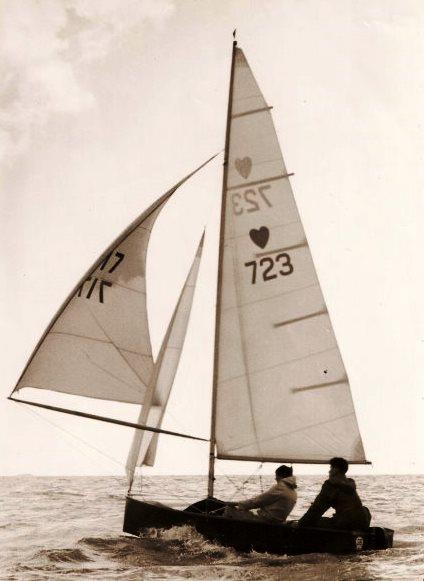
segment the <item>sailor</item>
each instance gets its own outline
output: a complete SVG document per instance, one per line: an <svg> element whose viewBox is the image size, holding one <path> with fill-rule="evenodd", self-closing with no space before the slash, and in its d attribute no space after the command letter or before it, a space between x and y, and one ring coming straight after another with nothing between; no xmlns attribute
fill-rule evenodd
<svg viewBox="0 0 424 581"><path fill-rule="evenodd" d="M363 506L356 490L356 485L354 480L345 476L348 469L348 463L344 458L336 457L330 460L329 478L324 483L320 492L308 510L299 521L299 526L316 526L324 528L332 528L352 530L357 529L363 530L369 527L371 516L367 507ZM322 515L331 507L335 509L335 515L331 518L322 518Z"/></svg>
<svg viewBox="0 0 424 581"><path fill-rule="evenodd" d="M264 493L244 501L228 502L224 516L244 520L258 520L281 523L285 521L295 505L297 500L296 483L296 479L293 475L293 469L285 465L282 465L276 469L275 474L276 483ZM256 513L250 511L252 509L258 509Z"/></svg>

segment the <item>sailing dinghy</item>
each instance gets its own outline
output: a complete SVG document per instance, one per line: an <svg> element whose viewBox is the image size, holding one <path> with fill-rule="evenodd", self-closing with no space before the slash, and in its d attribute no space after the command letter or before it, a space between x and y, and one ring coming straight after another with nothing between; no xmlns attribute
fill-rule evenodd
<svg viewBox="0 0 424 581"><path fill-rule="evenodd" d="M160 433L201 440L202 438L161 428L184 343L202 251L202 238L156 359L153 359L147 317L146 286L146 259L150 235L156 220L172 194L206 164L199 167L160 198L117 238L76 285L40 340L9 399L62 412L136 428L126 467L129 484L124 520L124 532L138 536L142 530L190 524L208 538L242 551L254 550L280 554L319 552L346 553L392 547L393 530L375 526L363 531L342 531L254 521L248 522L223 516L225 502L214 498L215 460L325 464L334 456L343 456L352 464L367 464L346 374L290 185L270 111L243 53L234 40L232 55L224 162L218 268L211 429L209 452L208 496L181 511L146 500L132 492L136 467L154 464ZM19 390L28 387L140 405L138 422L129 422L17 398Z"/></svg>

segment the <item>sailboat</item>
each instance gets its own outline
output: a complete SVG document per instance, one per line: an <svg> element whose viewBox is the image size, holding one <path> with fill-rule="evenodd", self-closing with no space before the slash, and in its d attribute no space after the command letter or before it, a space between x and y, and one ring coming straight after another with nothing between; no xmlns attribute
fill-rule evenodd
<svg viewBox="0 0 424 581"><path fill-rule="evenodd" d="M146 260L151 232L157 219L173 194L211 160L191 172L140 215L104 252L73 289L42 336L9 398L13 401L135 428L126 466L129 488L126 500L123 532L135 535L148 528L166 528L189 523L208 538L243 551L255 550L283 554L318 552L346 553L392 547L393 530L374 526L365 531L346 531L296 527L291 523L244 522L224 516L225 501L214 498L215 460L325 464L334 456L343 456L352 464L367 464L347 377L290 184L271 116L271 108L264 98L244 54L233 41L224 159L217 284L212 403L207 497L180 511L145 499L132 491L136 467L154 465L160 434L202 440L199 436L166 430L162 426L184 342L203 248L202 236L155 361L150 342L146 294ZM28 387L140 406L137 423L23 399L18 392Z"/></svg>

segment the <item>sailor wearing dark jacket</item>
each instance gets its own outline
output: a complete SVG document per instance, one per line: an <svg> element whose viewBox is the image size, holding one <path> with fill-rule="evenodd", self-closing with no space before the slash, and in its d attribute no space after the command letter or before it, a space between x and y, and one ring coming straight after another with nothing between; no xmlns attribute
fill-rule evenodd
<svg viewBox="0 0 424 581"><path fill-rule="evenodd" d="M350 530L357 529L366 529L369 527L371 516L368 508L363 506L361 501L356 491L356 485L354 480L345 476L348 469L348 462L343 458L336 458L330 460L329 478L324 483L320 492L308 510L299 521L299 526L315 526L329 528L346 529ZM335 508L335 515L331 518L320 518L330 508Z"/></svg>

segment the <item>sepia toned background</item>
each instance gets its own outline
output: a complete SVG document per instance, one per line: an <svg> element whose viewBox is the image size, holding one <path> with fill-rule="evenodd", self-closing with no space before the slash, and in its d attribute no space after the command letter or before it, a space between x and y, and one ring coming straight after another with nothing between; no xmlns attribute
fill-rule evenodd
<svg viewBox="0 0 424 581"><path fill-rule="evenodd" d="M233 28L272 111L288 171L295 173L291 181L348 374L367 456L373 467L355 467L354 472L365 474L423 473L424 333L423 213L424 89L424 12L420 1L380 0L195 1L187 0L101 1L5 0L0 7L1 100L0 129L1 180L0 237L1 246L0 337L1 387L0 418L0 474L121 474L132 434L131 430L33 409L6 400L42 332L70 290L99 254L145 207L200 163L223 149ZM163 428L208 437L214 321L214 301L222 155L172 199L155 228L149 259L149 303L154 346L157 350L203 228L207 227L204 257L184 354ZM162 437L156 466L148 474L206 473L207 445ZM134 411L123 405L114 408L92 401L79 407L131 419ZM218 473L253 472L252 464L220 462ZM297 472L325 473L326 467L299 466Z"/></svg>

